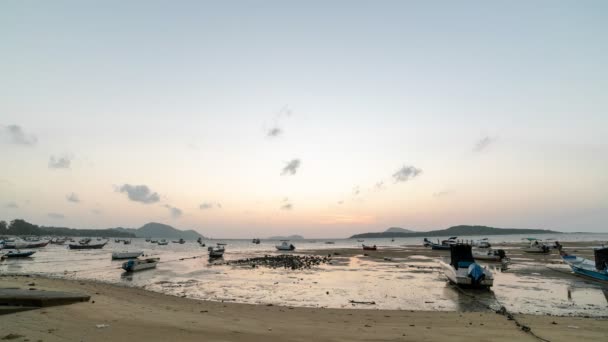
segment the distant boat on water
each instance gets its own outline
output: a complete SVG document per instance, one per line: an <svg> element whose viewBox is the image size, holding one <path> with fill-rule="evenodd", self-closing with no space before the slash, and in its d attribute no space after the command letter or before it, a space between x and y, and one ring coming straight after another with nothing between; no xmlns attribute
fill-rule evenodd
<svg viewBox="0 0 608 342"><path fill-rule="evenodd" d="M97 244L92 244L90 243L91 239L86 239L76 244L69 244L69 249L77 250L92 249L100 249L104 247L108 242L107 239L105 242Z"/></svg>
<svg viewBox="0 0 608 342"><path fill-rule="evenodd" d="M130 272L140 271L142 270L154 268L156 267L158 262L159 262L159 258L149 258L145 259L138 259L130 260L122 264L122 267L125 271Z"/></svg>
<svg viewBox="0 0 608 342"><path fill-rule="evenodd" d="M169 242L164 239L161 240L156 243L159 245L168 245Z"/></svg>
<svg viewBox="0 0 608 342"><path fill-rule="evenodd" d="M260 242L261 242L259 238L254 238L252 241L253 244L260 244Z"/></svg>
<svg viewBox="0 0 608 342"><path fill-rule="evenodd" d="M277 250L284 251L292 251L296 249L296 248L293 244L289 243L289 240L282 240L282 244L278 245L275 246Z"/></svg>
<svg viewBox="0 0 608 342"><path fill-rule="evenodd" d="M603 247L594 249L594 253L595 261L568 254L562 250L560 250L560 254L564 262L571 267L572 270L575 274L602 281L608 281L608 247Z"/></svg>
<svg viewBox="0 0 608 342"><path fill-rule="evenodd" d="M112 255L112 259L127 259L136 258L142 255L143 255L143 251L119 251L117 252L113 252Z"/></svg>

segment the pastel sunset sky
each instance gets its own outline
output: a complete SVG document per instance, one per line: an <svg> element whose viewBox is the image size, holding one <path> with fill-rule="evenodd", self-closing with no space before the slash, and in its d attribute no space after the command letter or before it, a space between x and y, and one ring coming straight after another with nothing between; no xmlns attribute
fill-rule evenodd
<svg viewBox="0 0 608 342"><path fill-rule="evenodd" d="M0 220L22 218L37 224L78 228L138 227L153 220L214 237L244 237L299 234L309 237L338 237L395 226L420 230L438 229L464 223L503 227L608 232L608 1L99 1L1 1L0 10Z"/></svg>

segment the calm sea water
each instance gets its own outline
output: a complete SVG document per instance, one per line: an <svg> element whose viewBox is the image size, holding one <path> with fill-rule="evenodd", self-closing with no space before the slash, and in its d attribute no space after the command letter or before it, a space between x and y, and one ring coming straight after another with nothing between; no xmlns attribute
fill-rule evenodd
<svg viewBox="0 0 608 342"><path fill-rule="evenodd" d="M361 255L350 257L335 256L332 264L309 270L287 270L218 265L207 259L207 250L191 240L182 245L173 243L166 246L151 244L142 239L133 239L131 246L111 241L101 250L70 250L65 246L49 245L38 250L32 258L6 260L0 264L0 274L39 274L61 278L94 280L198 299L249 303L315 307L428 310L479 310L486 306L497 308L503 305L515 312L544 314L608 316L608 286L573 276L565 265L560 265L557 255L549 256L540 263L517 257L509 270L503 272L494 265L488 264L495 272L495 285L491 291L464 293L448 284L437 264L437 258L418 256L389 261L372 260ZM257 246L249 240L207 240L207 247L218 242L227 243L224 261L278 253L274 247L277 241L264 240ZM160 257L161 261L156 269L127 274L120 269L121 261L111 261L111 251L143 250L146 255ZM360 247L361 243L354 239L316 239L292 241L299 251ZM386 248L420 248L422 238L397 238L392 239L365 239L363 243ZM554 239L564 242L608 241L608 234L561 234L532 236L548 240ZM489 236L490 243L519 242L529 235ZM352 305L349 300L374 301L375 305ZM461 236L466 240L477 240L479 236Z"/></svg>

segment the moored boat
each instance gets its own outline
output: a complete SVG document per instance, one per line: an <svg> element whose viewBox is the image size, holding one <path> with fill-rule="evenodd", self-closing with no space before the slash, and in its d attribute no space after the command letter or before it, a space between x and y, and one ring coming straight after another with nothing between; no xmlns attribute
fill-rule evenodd
<svg viewBox="0 0 608 342"><path fill-rule="evenodd" d="M77 244L69 244L69 249L79 250L90 249L100 249L104 247L108 242L107 239L105 242L97 244L91 244L89 238L89 242L82 242L82 241Z"/></svg>
<svg viewBox="0 0 608 342"><path fill-rule="evenodd" d="M253 244L260 244L260 239L258 238L254 238L252 241Z"/></svg>
<svg viewBox="0 0 608 342"><path fill-rule="evenodd" d="M491 249L486 251L480 252L473 252L473 256L475 260L494 261L499 262L504 260L508 260L508 259L504 250L500 249L496 250L491 250Z"/></svg>
<svg viewBox="0 0 608 342"><path fill-rule="evenodd" d="M46 246L49 244L50 240L39 242L33 242L16 239L12 241L6 241L4 244L4 248L7 249L20 249L41 248Z"/></svg>
<svg viewBox="0 0 608 342"><path fill-rule="evenodd" d="M139 271L147 269L155 268L158 262L159 262L159 258L149 258L145 259L136 259L130 260L122 264L122 268L126 271L128 272L132 272Z"/></svg>
<svg viewBox="0 0 608 342"><path fill-rule="evenodd" d="M542 254L546 254L550 253L550 247L543 243L541 240L533 238L528 238L526 239L530 242L529 246L522 248L523 252L528 253Z"/></svg>
<svg viewBox="0 0 608 342"><path fill-rule="evenodd" d="M227 244L221 243L217 243L217 247L213 247L213 246L208 247L209 257L212 258L216 258L223 257L225 250L225 245Z"/></svg>
<svg viewBox="0 0 608 342"><path fill-rule="evenodd" d="M169 242L164 239L161 240L156 243L159 245L168 245Z"/></svg>
<svg viewBox="0 0 608 342"><path fill-rule="evenodd" d="M491 246L490 241L489 243L488 238L484 238L473 242L473 246L477 247L478 248L490 248Z"/></svg>
<svg viewBox="0 0 608 342"><path fill-rule="evenodd" d="M375 245L371 246L365 245L363 244L362 246L363 250L373 250L373 251L377 250L377 246Z"/></svg>
<svg viewBox="0 0 608 342"><path fill-rule="evenodd" d="M575 274L602 281L608 281L608 247L603 247L601 248L595 248L594 253L595 261L568 254L562 250L560 250L560 254L564 262L571 267L572 270Z"/></svg>
<svg viewBox="0 0 608 342"><path fill-rule="evenodd" d="M476 263L473 257L470 245L462 244L456 244L451 246L450 251L450 262L440 261L444 273L450 282L460 286L481 287L489 287L493 285L493 276L492 272Z"/></svg>
<svg viewBox="0 0 608 342"><path fill-rule="evenodd" d="M143 251L116 251L112 253L112 259L129 259L136 258L142 255L143 255Z"/></svg>
<svg viewBox="0 0 608 342"><path fill-rule="evenodd" d="M289 243L289 240L280 240L282 241L281 245L277 245L275 246L277 250L284 251L292 251L296 249L296 248L293 244Z"/></svg>
<svg viewBox="0 0 608 342"><path fill-rule="evenodd" d="M17 250L15 251L11 250L4 254L5 257L8 258L28 257L29 257L37 252L34 251L23 251Z"/></svg>

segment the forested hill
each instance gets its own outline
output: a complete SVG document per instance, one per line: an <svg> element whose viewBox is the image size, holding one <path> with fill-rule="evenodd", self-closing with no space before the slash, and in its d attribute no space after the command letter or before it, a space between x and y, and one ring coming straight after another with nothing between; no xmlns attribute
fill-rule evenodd
<svg viewBox="0 0 608 342"><path fill-rule="evenodd" d="M0 235L37 236L72 236L95 237L128 237L135 238L134 234L113 229L76 229L61 227L46 227L33 224L21 219L15 219L8 224L4 221L0 221Z"/></svg>
<svg viewBox="0 0 608 342"><path fill-rule="evenodd" d="M444 236L461 236L484 235L499 235L522 234L560 234L561 232L549 230L539 229L501 228L484 226L458 225L446 229L423 232L410 232L412 233L390 231L365 233L353 235L351 238L381 238L404 237L421 237Z"/></svg>

